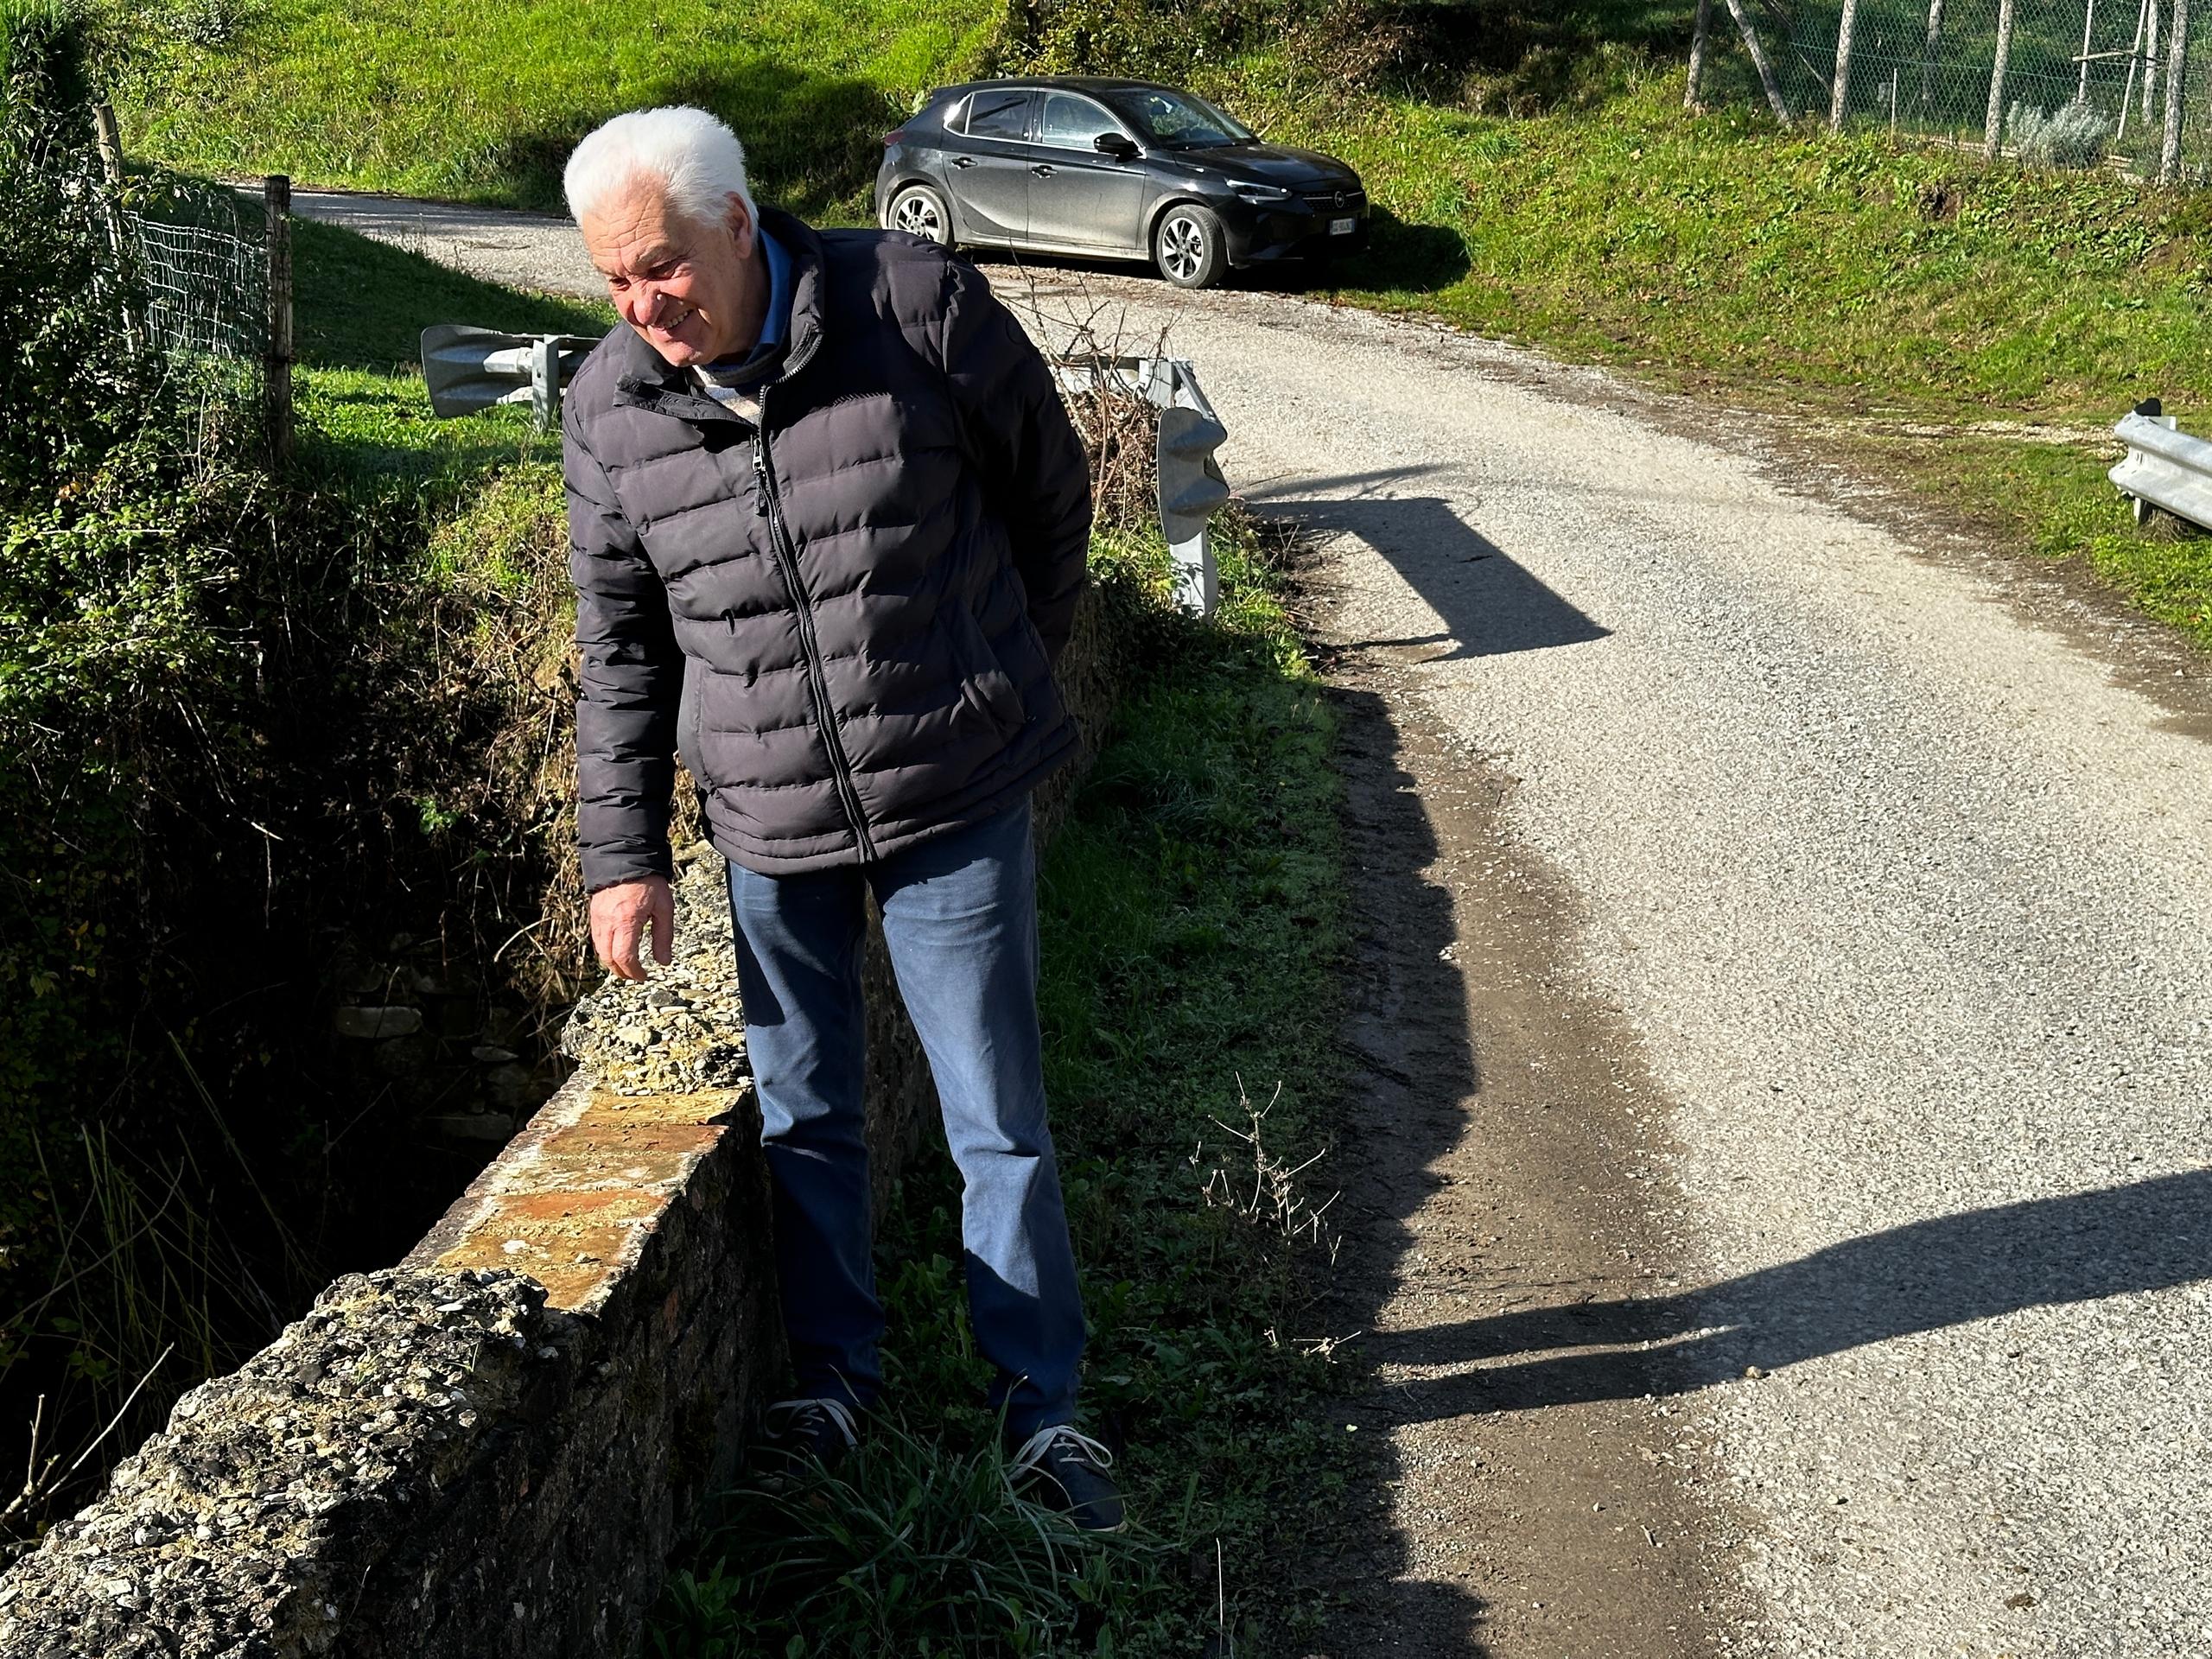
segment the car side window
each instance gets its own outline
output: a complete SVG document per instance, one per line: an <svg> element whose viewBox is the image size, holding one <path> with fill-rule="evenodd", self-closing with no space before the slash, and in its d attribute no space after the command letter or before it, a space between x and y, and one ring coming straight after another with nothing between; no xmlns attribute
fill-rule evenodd
<svg viewBox="0 0 2212 1659"><path fill-rule="evenodd" d="M1026 90L998 92L979 92L972 96L965 130L968 137L1021 141L1027 137L1027 115L1033 95Z"/></svg>
<svg viewBox="0 0 2212 1659"><path fill-rule="evenodd" d="M1094 149L1096 138L1103 133L1122 131L1119 124L1100 106L1086 99L1060 92L1046 94L1039 133L1039 143L1062 148L1085 150Z"/></svg>

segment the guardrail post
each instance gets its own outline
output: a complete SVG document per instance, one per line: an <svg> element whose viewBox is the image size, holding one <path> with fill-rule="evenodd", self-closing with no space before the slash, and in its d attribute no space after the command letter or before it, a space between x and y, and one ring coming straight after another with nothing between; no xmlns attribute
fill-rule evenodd
<svg viewBox="0 0 2212 1659"><path fill-rule="evenodd" d="M289 175L271 175L265 181L267 277L267 324L264 358L265 404L268 443L272 464L282 468L292 457L294 433L292 372L294 359L292 268L289 216L290 187Z"/></svg>

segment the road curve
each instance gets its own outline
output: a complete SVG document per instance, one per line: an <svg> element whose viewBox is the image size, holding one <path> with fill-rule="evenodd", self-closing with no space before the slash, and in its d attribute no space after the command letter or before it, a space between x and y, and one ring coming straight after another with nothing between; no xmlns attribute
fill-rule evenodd
<svg viewBox="0 0 2212 1659"><path fill-rule="evenodd" d="M1249 292L1200 296L1052 270L1038 305L1050 317L1112 297L1134 340L1168 325L1230 430L1224 466L1243 493L1313 524L1332 569L1325 636L1389 658L1397 696L1510 783L1507 830L1569 888L1574 969L1626 1025L1667 1105L1649 1200L1684 1240L1686 1288L1630 1309L1610 1339L1664 1347L1679 1364L1713 1484L1750 1522L1728 1551L1744 1609L1709 1641L1734 1652L1834 1656L2198 1656L2212 1641L2212 721L2197 659L2092 601L2075 603L1819 473L1761 428L1435 327ZM556 222L298 192L296 203L508 280L593 292L571 234ZM1541 1396L1497 1407L1537 1410L1574 1383L1566 1363Z"/></svg>

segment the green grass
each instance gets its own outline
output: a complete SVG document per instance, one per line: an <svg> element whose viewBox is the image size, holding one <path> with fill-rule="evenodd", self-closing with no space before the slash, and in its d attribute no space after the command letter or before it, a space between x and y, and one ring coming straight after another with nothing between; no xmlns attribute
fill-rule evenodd
<svg viewBox="0 0 2212 1659"><path fill-rule="evenodd" d="M1158 605L1113 734L1045 861L1040 881L1047 1084L1092 1331L1085 1400L1096 1430L1118 1440L1136 1536L1108 1550L1061 1538L1069 1562L1057 1608L1032 1595L1020 1632L954 1647L943 1614L883 1601L893 1561L916 1585L930 1579L881 1514L906 1503L915 1539L938 1539L963 1528L980 1585L998 1594L1037 1554L1031 1520L1006 1492L995 1455L995 1424L979 1407L989 1375L967 1334L957 1256L957 1176L937 1148L908 1179L877 1255L890 1320L887 1401L897 1414L879 1466L790 1502L737 1494L734 1528L711 1540L664 1611L660 1637L670 1655L1067 1652L1190 1656L1220 1635L1216 1560L1237 1651L1291 1651L1316 1614L1311 1592L1278 1571L1344 1502L1347 1467L1313 1407L1338 1381L1325 1361L1299 1353L1318 1249L1204 1196L1217 1166L1244 1195L1253 1181L1252 1153L1220 1125L1247 1127L1240 1092L1272 1107L1262 1135L1270 1154L1296 1163L1330 1146L1336 1102L1334 968L1344 934L1332 717L1283 605L1282 581L1247 533L1229 538L1224 611L1210 627L1165 618ZM761 1573L760 1533L796 1529L795 1555L854 1573L842 1596L821 1596L822 1573ZM1159 584L1158 544L1101 548L1101 566ZM1333 1191L1326 1158L1300 1182L1317 1204Z"/></svg>
<svg viewBox="0 0 2212 1659"><path fill-rule="evenodd" d="M810 214L854 208L873 176L880 133L910 107L913 95L972 65L1001 15L987 0L760 0L741 5L633 3L620 0L271 0L251 7L224 0L171 0L173 11L208 20L196 33L169 33L125 83L118 105L129 147L183 169L205 174L285 171L296 180L550 210L559 207L558 168L576 139L613 112L663 103L697 103L726 116L748 143L763 195Z"/></svg>

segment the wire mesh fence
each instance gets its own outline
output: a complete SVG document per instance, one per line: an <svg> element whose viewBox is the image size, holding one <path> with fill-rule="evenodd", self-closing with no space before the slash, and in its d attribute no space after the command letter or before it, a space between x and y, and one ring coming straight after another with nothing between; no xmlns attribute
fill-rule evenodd
<svg viewBox="0 0 2212 1659"><path fill-rule="evenodd" d="M1742 10L1760 39L1777 91L1792 118L1887 126L1903 134L1984 143L1994 131L2000 147L2027 160L2074 165L2113 162L2152 177L2159 172L2171 77L2180 76L2179 177L2195 183L2212 177L2212 6L2201 5L2177 63L2174 0L1746 0ZM1714 46L1744 54L1739 31L1715 5ZM1762 96L1758 81L1741 73L1723 78L1726 96ZM1847 9L1852 15L1848 54L1840 51ZM1847 70L1840 99L1835 86L1840 59Z"/></svg>
<svg viewBox="0 0 2212 1659"><path fill-rule="evenodd" d="M269 339L266 215L257 202L249 209L234 192L172 181L149 194L125 216L145 301L143 321L153 346L173 358L213 358L256 365L267 355Z"/></svg>

